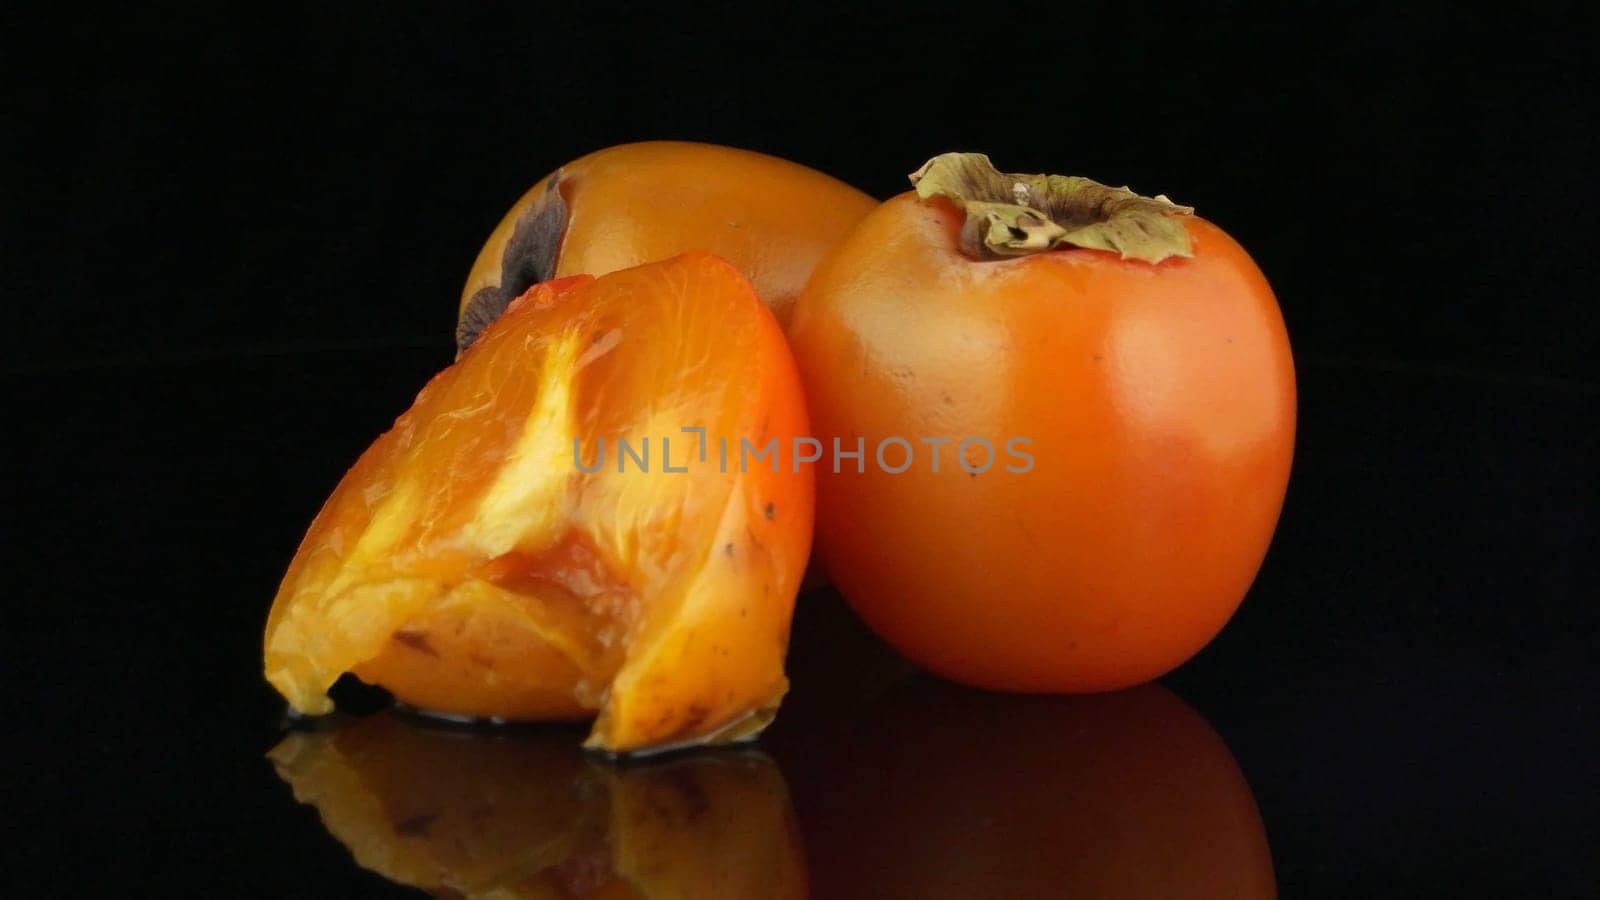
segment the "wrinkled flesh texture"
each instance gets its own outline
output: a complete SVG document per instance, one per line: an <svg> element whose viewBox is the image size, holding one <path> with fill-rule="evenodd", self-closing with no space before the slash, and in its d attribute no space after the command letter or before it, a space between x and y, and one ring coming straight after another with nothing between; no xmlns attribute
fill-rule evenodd
<svg viewBox="0 0 1600 900"><path fill-rule="evenodd" d="M429 382L408 412L358 460L316 518L288 571L269 617L265 643L266 676L300 712L317 715L332 709L325 691L350 670L416 706L455 714L520 719L583 718L601 714L590 743L617 750L738 738L765 725L785 688L781 666L797 564L770 552L755 527L763 499L749 477L700 465L687 475L662 471L658 438L672 435L679 459L696 438L679 427L702 426L713 436L747 434L759 399L749 374L763 364L759 301L733 269L711 257L686 257L601 278L571 277L531 288L459 361ZM614 439L652 437L651 471L617 471ZM733 574L708 562L732 532L749 564ZM606 440L606 466L586 474L573 464L574 438L580 439L585 466L593 465L598 439ZM768 598L758 609L746 597Z"/></svg>

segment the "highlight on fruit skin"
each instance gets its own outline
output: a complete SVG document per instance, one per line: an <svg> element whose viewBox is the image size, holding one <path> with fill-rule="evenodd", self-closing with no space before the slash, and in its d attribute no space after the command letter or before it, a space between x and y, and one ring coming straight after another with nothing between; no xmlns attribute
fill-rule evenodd
<svg viewBox="0 0 1600 900"><path fill-rule="evenodd" d="M765 754L748 749L680 756L643 765L613 766L586 757L559 734L492 736L415 725L386 712L332 731L290 733L268 756L299 802L315 807L329 833L349 849L357 864L390 880L444 896L542 898L764 898L798 900L808 895L804 852L783 775Z"/></svg>
<svg viewBox="0 0 1600 900"><path fill-rule="evenodd" d="M463 288L458 318L458 348L467 346L504 306L536 282L578 274L600 275L696 249L725 257L745 274L782 323L813 269L878 203L875 199L835 178L798 164L747 150L690 142L656 141L612 146L574 160L538 182L508 211L482 247Z"/></svg>
<svg viewBox="0 0 1600 900"><path fill-rule="evenodd" d="M402 703L440 714L519 720L595 719L587 746L620 754L748 739L768 724L788 686L782 669L792 608L811 540L813 489L810 467L719 465L718 443L785 444L808 430L798 378L778 324L731 264L700 252L601 277L573 277L535 286L509 308L456 363L439 373L344 477L310 527L279 588L264 634L265 676L301 714L322 714L333 708L325 692L346 671L387 689ZM629 441L636 456L620 453L619 439Z"/></svg>

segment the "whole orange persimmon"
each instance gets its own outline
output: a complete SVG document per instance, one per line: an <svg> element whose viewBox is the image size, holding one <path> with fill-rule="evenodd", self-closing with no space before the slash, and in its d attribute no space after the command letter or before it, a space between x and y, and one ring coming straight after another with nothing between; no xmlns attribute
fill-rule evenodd
<svg viewBox="0 0 1600 900"><path fill-rule="evenodd" d="M1079 178L1001 174L980 154L946 154L912 175L917 189L883 203L821 264L796 306L789 333L806 389L813 427L824 444L862 453L818 468L818 542L829 575L866 623L909 658L946 677L989 688L1044 692L1101 691L1145 682L1179 665L1206 644L1234 613L1263 560L1286 490L1295 426L1295 380L1286 329L1267 281L1238 242L1187 208Z"/></svg>
<svg viewBox="0 0 1600 900"><path fill-rule="evenodd" d="M812 472L801 467L722 464L719 444L787 442L807 431L798 378L778 323L733 265L705 253L692 253L600 277L578 276L537 285L512 304L457 361L434 378L346 475L315 519L287 571L268 619L264 641L265 676L298 710L316 715L332 708L325 691L345 671L384 687L409 706L456 716L527 720L595 718L589 745L618 753L741 739L769 723L787 687L783 664L792 607L812 536Z"/></svg>
<svg viewBox="0 0 1600 900"><path fill-rule="evenodd" d="M583 156L542 179L508 211L480 251L461 294L457 340L462 348L513 299L535 282L577 274L600 275L696 249L716 254L738 266L782 323L817 262L837 245L878 201L834 178L801 165L751 151L699 143L660 141L619 145Z"/></svg>

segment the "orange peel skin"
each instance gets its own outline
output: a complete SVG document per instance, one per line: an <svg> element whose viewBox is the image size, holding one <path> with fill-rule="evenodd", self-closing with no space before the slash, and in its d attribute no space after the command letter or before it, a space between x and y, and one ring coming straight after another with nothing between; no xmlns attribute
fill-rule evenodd
<svg viewBox="0 0 1600 900"><path fill-rule="evenodd" d="M730 261L746 275L781 323L787 323L789 310L817 264L849 235L857 223L879 204L874 198L826 174L792 162L748 150L682 141L652 141L608 147L572 161L539 181L516 202L485 241L463 287L458 313L462 320L494 315L494 309L524 289L530 282L580 274L600 275L693 250L706 250Z"/></svg>
<svg viewBox="0 0 1600 900"><path fill-rule="evenodd" d="M806 466L739 463L740 444L788 446L807 431L803 397L780 327L742 275L720 258L697 252L599 277L576 276L536 285L515 301L454 364L438 374L344 477L310 527L279 588L264 634L265 676L302 715L331 711L327 690L346 671L389 690L402 704L451 716L528 721L594 719L586 746L615 753L639 753L753 737L770 721L788 685L782 669L793 602L811 545L813 478Z"/></svg>

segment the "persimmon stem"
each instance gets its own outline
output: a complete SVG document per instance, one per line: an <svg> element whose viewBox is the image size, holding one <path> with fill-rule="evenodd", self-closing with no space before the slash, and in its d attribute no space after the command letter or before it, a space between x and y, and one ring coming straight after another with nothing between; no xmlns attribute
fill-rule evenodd
<svg viewBox="0 0 1600 900"><path fill-rule="evenodd" d="M920 198L947 198L965 213L960 245L965 254L979 260L1011 258L1068 246L1116 251L1122 258L1158 263L1167 258L1193 256L1189 233L1178 217L1193 215L1193 208L1175 204L1163 195L1144 197L1125 187L1111 187L1084 177L1000 173L984 153L945 153L930 160L909 177Z"/></svg>

